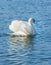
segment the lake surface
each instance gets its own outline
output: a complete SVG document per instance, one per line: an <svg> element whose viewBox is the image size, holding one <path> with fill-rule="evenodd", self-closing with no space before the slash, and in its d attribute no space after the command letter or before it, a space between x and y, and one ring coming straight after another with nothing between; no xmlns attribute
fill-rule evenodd
<svg viewBox="0 0 51 65"><path fill-rule="evenodd" d="M0 0L0 65L51 65L51 0ZM9 35L11 32L8 27L9 27L10 24L12 20L22 20L27 21L30 17L34 18L36 20L35 27L36 31L36 35L32 38L20 37L12 37Z"/></svg>

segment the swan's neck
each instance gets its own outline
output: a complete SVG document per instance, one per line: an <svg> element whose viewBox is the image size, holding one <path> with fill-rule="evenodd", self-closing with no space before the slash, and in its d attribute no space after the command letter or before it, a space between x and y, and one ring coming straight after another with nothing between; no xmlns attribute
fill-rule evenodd
<svg viewBox="0 0 51 65"><path fill-rule="evenodd" d="M33 25L33 22L29 21L28 23L29 25Z"/></svg>

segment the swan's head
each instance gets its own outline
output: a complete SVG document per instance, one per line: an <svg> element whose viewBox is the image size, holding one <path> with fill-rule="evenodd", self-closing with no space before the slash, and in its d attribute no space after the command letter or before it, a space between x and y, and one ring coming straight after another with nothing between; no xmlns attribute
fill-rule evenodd
<svg viewBox="0 0 51 65"><path fill-rule="evenodd" d="M35 19L31 18L30 17L28 21L31 23L35 23Z"/></svg>

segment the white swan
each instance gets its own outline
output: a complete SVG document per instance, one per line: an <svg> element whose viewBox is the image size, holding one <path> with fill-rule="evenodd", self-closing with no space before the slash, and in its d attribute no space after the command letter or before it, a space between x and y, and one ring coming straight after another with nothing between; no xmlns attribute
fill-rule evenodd
<svg viewBox="0 0 51 65"><path fill-rule="evenodd" d="M35 31L34 26L35 20L33 18L29 18L28 22L16 20L12 21L11 25L9 25L9 29L13 32L14 35L34 35Z"/></svg>

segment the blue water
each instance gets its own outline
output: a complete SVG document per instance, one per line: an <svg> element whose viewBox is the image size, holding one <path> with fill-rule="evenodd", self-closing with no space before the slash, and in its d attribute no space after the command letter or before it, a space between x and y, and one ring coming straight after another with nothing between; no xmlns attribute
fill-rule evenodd
<svg viewBox="0 0 51 65"><path fill-rule="evenodd" d="M51 0L0 0L0 65L51 65ZM27 21L30 17L34 18L36 20L35 27L36 31L36 35L32 38L25 39L27 38L23 37L14 37L12 38L9 34L10 32L11 34L11 32L8 27L10 24L12 20L17 20L15 19L20 20L22 20Z"/></svg>

